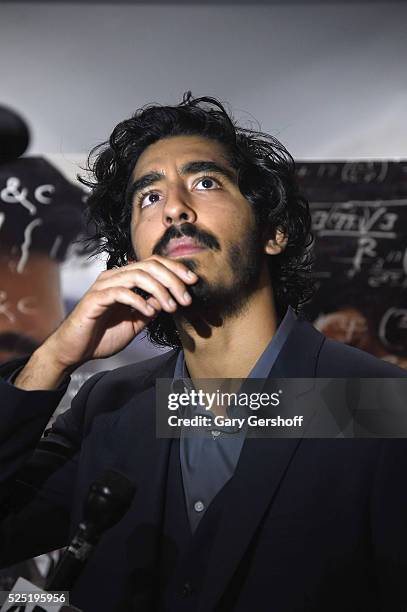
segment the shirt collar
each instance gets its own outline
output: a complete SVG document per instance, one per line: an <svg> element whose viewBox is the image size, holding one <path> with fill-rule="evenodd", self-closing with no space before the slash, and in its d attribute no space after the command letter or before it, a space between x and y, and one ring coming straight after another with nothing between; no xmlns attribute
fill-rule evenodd
<svg viewBox="0 0 407 612"><path fill-rule="evenodd" d="M296 312L289 306L273 337L259 358L249 374L247 378L267 378L280 353L282 348L285 343L297 320ZM182 392L186 386L187 388L191 385L189 374L187 369L183 349L178 354L175 366L172 387L173 391Z"/></svg>

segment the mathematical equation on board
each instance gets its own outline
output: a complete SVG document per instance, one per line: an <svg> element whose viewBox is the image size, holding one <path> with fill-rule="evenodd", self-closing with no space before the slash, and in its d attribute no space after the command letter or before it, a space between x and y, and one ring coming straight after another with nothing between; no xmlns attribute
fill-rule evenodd
<svg viewBox="0 0 407 612"><path fill-rule="evenodd" d="M334 163L336 162L311 163L298 163L296 171L298 178L302 179L311 177L316 180L327 179L336 180L346 184L380 184L385 182L388 177L390 165L387 161L367 161L362 162ZM407 176L407 163L401 166L401 172Z"/></svg>
<svg viewBox="0 0 407 612"><path fill-rule="evenodd" d="M367 284L375 289L382 286L407 289L407 199L403 200L373 201L353 201L338 203L310 203L312 218L312 229L316 239L316 271L320 278L328 278L338 272L338 267L349 280L362 272L366 276Z"/></svg>
<svg viewBox="0 0 407 612"><path fill-rule="evenodd" d="M6 181L4 186L0 186L0 204L5 204L0 211L0 245L2 231L7 233L7 210L9 206L18 206L23 208L29 216L21 229L21 239L17 245L13 245L10 255L16 256L17 261L10 262L10 267L19 274L23 273L28 261L36 231L46 223L46 209L42 215L43 207L48 207L53 204L56 187L52 184L42 184L30 190L22 184L18 177L9 177ZM55 259L63 242L62 234L57 234L48 250L48 254L51 259ZM69 256L74 257L79 249L77 245L70 245ZM87 194L83 194L82 202L86 202ZM10 210L10 215L14 212Z"/></svg>
<svg viewBox="0 0 407 612"><path fill-rule="evenodd" d="M0 289L0 319L4 318L11 324L16 324L17 318L15 312L28 316L32 316L37 314L39 309L38 306L38 298L34 296L25 296L20 298L14 306L9 299L7 292L4 290Z"/></svg>
<svg viewBox="0 0 407 612"><path fill-rule="evenodd" d="M390 350L405 351L407 344L407 308L400 308L390 307L384 313L379 323L378 330L378 336L382 343Z"/></svg>
<svg viewBox="0 0 407 612"><path fill-rule="evenodd" d="M6 184L0 191L0 202L13 206L18 205L24 208L31 217L36 216L36 218L29 220L25 226L23 231L21 244L17 245L19 253L19 258L15 266L15 271L20 274L24 271L26 265L29 258L33 237L34 231L43 224L43 219L37 215L39 206L48 206L52 204L52 197L55 192L55 186L51 184L38 185L33 191L32 195L29 194L29 189L22 186L19 178L15 177L8 177ZM5 225L7 214L4 210L0 212L0 241L1 239L1 230L6 231ZM60 244L62 240L62 236L57 236L51 248L51 252L57 252L57 248Z"/></svg>
<svg viewBox="0 0 407 612"><path fill-rule="evenodd" d="M19 204L27 210L31 216L37 214L37 204L44 205L50 205L52 202L52 196L55 192L55 186L51 184L44 184L36 187L33 192L33 196L29 198L29 191L27 187L22 187L20 179L16 177L9 177L6 182L6 186L0 190L0 200L7 204Z"/></svg>

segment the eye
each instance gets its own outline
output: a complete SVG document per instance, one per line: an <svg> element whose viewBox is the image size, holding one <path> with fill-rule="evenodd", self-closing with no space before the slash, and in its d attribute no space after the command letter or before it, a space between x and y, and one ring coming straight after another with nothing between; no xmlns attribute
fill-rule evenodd
<svg viewBox="0 0 407 612"><path fill-rule="evenodd" d="M198 190L208 190L219 189L221 186L219 181L214 179L214 178L207 176L202 178L196 183L195 188L199 187L197 186L202 184L202 188L198 188Z"/></svg>
<svg viewBox="0 0 407 612"><path fill-rule="evenodd" d="M143 208L149 207L159 201L160 197L160 194L155 191L154 191L146 193L140 195L140 207Z"/></svg>

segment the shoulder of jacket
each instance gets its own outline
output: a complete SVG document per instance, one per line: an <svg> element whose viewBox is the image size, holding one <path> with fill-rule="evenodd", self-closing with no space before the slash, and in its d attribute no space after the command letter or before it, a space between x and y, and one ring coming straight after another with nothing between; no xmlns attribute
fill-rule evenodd
<svg viewBox="0 0 407 612"><path fill-rule="evenodd" d="M342 343L329 338L326 338L320 349L316 377L328 377L371 378L402 378L407 377L407 371L357 348Z"/></svg>
<svg viewBox="0 0 407 612"><path fill-rule="evenodd" d="M75 439L85 434L95 417L101 413L119 410L133 397L154 385L156 378L172 376L177 354L175 349L149 359L119 367L115 369L98 372L89 377L82 385L72 401L70 408L58 416L52 428L53 432L63 430L65 435Z"/></svg>

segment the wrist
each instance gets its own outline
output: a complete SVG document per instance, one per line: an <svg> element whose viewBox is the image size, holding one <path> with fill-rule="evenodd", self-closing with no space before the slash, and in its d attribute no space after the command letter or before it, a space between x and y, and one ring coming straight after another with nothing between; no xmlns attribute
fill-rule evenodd
<svg viewBox="0 0 407 612"><path fill-rule="evenodd" d="M68 382L70 374L74 371L75 367L68 367L56 361L52 353L48 351L47 347L42 345L34 352L24 368L18 375L14 382L14 386L26 390L55 390L63 384Z"/></svg>
<svg viewBox="0 0 407 612"><path fill-rule="evenodd" d="M32 356L38 364L40 366L46 368L56 376L63 378L68 378L70 375L80 364L70 364L63 361L46 341L34 352Z"/></svg>

